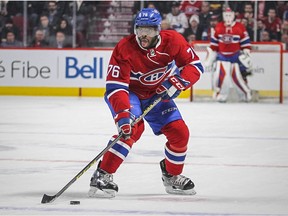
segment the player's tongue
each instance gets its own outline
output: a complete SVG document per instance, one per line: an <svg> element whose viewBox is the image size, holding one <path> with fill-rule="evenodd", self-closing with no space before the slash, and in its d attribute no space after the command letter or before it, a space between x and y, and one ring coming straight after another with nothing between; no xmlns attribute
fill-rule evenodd
<svg viewBox="0 0 288 216"><path fill-rule="evenodd" d="M149 43L149 40L147 39L141 39L141 46L144 47L148 47Z"/></svg>

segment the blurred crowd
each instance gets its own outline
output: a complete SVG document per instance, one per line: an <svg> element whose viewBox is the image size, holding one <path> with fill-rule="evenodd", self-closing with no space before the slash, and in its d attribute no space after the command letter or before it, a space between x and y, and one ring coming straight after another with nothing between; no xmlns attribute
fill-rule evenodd
<svg viewBox="0 0 288 216"><path fill-rule="evenodd" d="M283 42L288 48L288 1L256 1L237 1L195 1L135 1L133 12L136 14L142 6L156 8L161 14L163 19L162 24L162 29L172 29L182 34L187 41L191 42L196 40L209 41L211 34L211 30L222 18L222 9L228 5L236 14L236 21L241 22L245 25L252 41L266 42L273 41ZM85 47L87 40L87 30L89 22L96 9L97 5L100 1L27 1L27 44L23 44L24 32L23 34L24 24L23 7L25 7L24 1L6 1L0 0L0 27L1 47L53 47L57 48L74 47ZM76 20L73 19L73 13L76 13ZM257 10L257 18L253 18Z"/></svg>
<svg viewBox="0 0 288 216"><path fill-rule="evenodd" d="M19 47L23 46L30 47L48 47L59 48L80 47L85 46L88 21L90 16L92 16L97 4L97 1L28 1L6 1L0 0L0 29L1 47ZM24 7L26 8L27 14L26 30L24 33ZM23 37L26 32L27 44L23 44ZM73 24L75 24L75 28L74 32L75 38L73 47ZM76 20L74 18L73 18L75 14Z"/></svg>
<svg viewBox="0 0 288 216"><path fill-rule="evenodd" d="M245 25L250 37L251 41L266 42L271 42L275 41L284 43L288 48L288 1L256 1L243 1L171 1L169 2L157 1L146 2L144 7L150 7L158 9L161 13L163 18L162 25L162 29L173 29L180 33L190 42L197 40L198 41L210 41L211 32L211 28L214 28L218 22L222 20L222 12L224 8L229 6L235 13L236 17L236 21L243 23ZM255 9L257 9L257 15L256 19L254 18L255 14ZM139 2L136 6L136 11L139 7Z"/></svg>

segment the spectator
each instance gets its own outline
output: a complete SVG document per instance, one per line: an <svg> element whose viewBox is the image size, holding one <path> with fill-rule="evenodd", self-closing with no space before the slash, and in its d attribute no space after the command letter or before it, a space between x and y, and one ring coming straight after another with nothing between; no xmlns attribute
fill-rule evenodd
<svg viewBox="0 0 288 216"><path fill-rule="evenodd" d="M49 44L51 46L49 47L58 48L71 48L72 46L72 45L71 41L68 40L64 32L59 30L56 33L56 34L52 39Z"/></svg>
<svg viewBox="0 0 288 216"><path fill-rule="evenodd" d="M276 9L274 8L270 8L268 11L268 16L264 18L264 24L266 28L266 30L270 32L270 36L272 40L275 40L280 41L281 39L281 19L276 16Z"/></svg>
<svg viewBox="0 0 288 216"><path fill-rule="evenodd" d="M222 6L224 3L225 2L217 1L210 1L210 11L214 14L219 16L219 18L222 13Z"/></svg>
<svg viewBox="0 0 288 216"><path fill-rule="evenodd" d="M237 16L236 21L244 23L243 22L244 22L246 26L246 28L248 28L252 30L252 34L253 36L254 20L254 11L253 6L251 2L247 2L244 4L244 8L243 13L241 13ZM248 32L250 36L250 38L252 38L249 31ZM241 22L243 21L241 20L246 19L246 21ZM247 21L247 25L246 23Z"/></svg>
<svg viewBox="0 0 288 216"><path fill-rule="evenodd" d="M58 26L57 24L56 33L57 31L61 31L65 34L66 40L71 41L72 41L72 27L66 18L61 18L59 21Z"/></svg>
<svg viewBox="0 0 288 216"><path fill-rule="evenodd" d="M4 42L6 40L6 36L8 32L12 31L14 33L16 41L17 40L19 40L20 35L20 31L18 27L16 27L13 23L13 21L10 17L6 19L5 25L2 29L1 38L2 38L2 42Z"/></svg>
<svg viewBox="0 0 288 216"><path fill-rule="evenodd" d="M189 44L192 44L195 40L196 42L196 36L193 32L192 34L188 35L186 39Z"/></svg>
<svg viewBox="0 0 288 216"><path fill-rule="evenodd" d="M269 31L265 30L261 32L260 35L260 42L270 42L271 41Z"/></svg>
<svg viewBox="0 0 288 216"><path fill-rule="evenodd" d="M55 27L57 26L57 22L58 23L61 16L61 15L62 14L58 13L57 8L57 2L55 1L49 1L47 7L47 18L48 16L50 26Z"/></svg>
<svg viewBox="0 0 288 216"><path fill-rule="evenodd" d="M45 40L49 41L50 39L50 37L54 36L54 31L53 26L49 24L49 20L47 15L46 14L42 14L40 17L39 22L39 24L36 28L35 26L33 33L34 31L34 35L37 30L42 30L44 34Z"/></svg>
<svg viewBox="0 0 288 216"><path fill-rule="evenodd" d="M210 15L211 17L210 12L210 3L206 1L203 1L201 7L201 11L199 15L199 26L203 29L207 30L209 27Z"/></svg>
<svg viewBox="0 0 288 216"><path fill-rule="evenodd" d="M238 15L239 17L241 13L242 15L245 7L244 5L247 3L251 3L250 2L244 1L229 1L229 6L234 12L235 10L235 14L236 20L237 22L241 22L242 21L238 21L237 19Z"/></svg>
<svg viewBox="0 0 288 216"><path fill-rule="evenodd" d="M59 30L63 31L66 35L72 35L72 28L70 24L67 20L68 19L62 18L59 21L59 22L56 28L57 32Z"/></svg>
<svg viewBox="0 0 288 216"><path fill-rule="evenodd" d="M5 1L0 1L0 7L1 5L0 10L0 17L4 17L7 16L8 13L7 8L7 3L9 2Z"/></svg>
<svg viewBox="0 0 288 216"><path fill-rule="evenodd" d="M276 1L272 1L260 0L262 1L258 1L258 12L257 19L264 19L267 15L268 12L270 8L276 8L277 6L277 5Z"/></svg>
<svg viewBox="0 0 288 216"><path fill-rule="evenodd" d="M254 28L254 15L253 11L251 12L245 12L244 15L243 19L246 19L247 21L247 26L252 29Z"/></svg>
<svg viewBox="0 0 288 216"><path fill-rule="evenodd" d="M75 22L75 20L73 20L73 8L75 3L76 3L75 8L76 6L76 38L78 34L79 35L83 36L85 39L87 35L87 31L89 28L89 22L87 21L91 20L91 18L95 16L95 12L96 10L97 4L103 4L99 1L62 1L61 4L64 9L64 12L63 17L66 18L69 23ZM60 3L61 2L57 3L60 4Z"/></svg>
<svg viewBox="0 0 288 216"><path fill-rule="evenodd" d="M161 30L173 30L171 27L170 23L167 19L163 19L161 23Z"/></svg>
<svg viewBox="0 0 288 216"><path fill-rule="evenodd" d="M167 14L171 11L171 7L172 1L143 1L144 5L144 8L153 8L157 9L160 13L163 19L165 19ZM135 15L140 11L142 2L140 1L134 1L134 5L132 11L133 9L133 14Z"/></svg>
<svg viewBox="0 0 288 216"><path fill-rule="evenodd" d="M34 37L29 45L29 47L41 48L42 47L48 47L49 45L49 43L45 40L45 36L43 31L39 29L35 31Z"/></svg>
<svg viewBox="0 0 288 216"><path fill-rule="evenodd" d="M247 31L250 38L250 39L254 39L253 30L249 24L248 18L244 18L246 17L242 18L241 22L245 27Z"/></svg>
<svg viewBox="0 0 288 216"><path fill-rule="evenodd" d="M207 31L207 40L210 41L211 39L211 35L215 34L214 33L215 26L218 24L219 20L219 15L217 14L212 13L214 12L210 12L210 18L209 27Z"/></svg>
<svg viewBox="0 0 288 216"><path fill-rule="evenodd" d="M288 34L282 34L281 41L284 45L284 49L287 50L288 50Z"/></svg>
<svg viewBox="0 0 288 216"><path fill-rule="evenodd" d="M199 16L195 14L193 15L192 15L189 21L190 26L185 30L184 34L183 34L186 40L189 41L190 35L194 35L193 38L194 36L196 40L202 40L202 34L203 30L201 28L200 30L199 23Z"/></svg>
<svg viewBox="0 0 288 216"><path fill-rule="evenodd" d="M283 10L283 17L282 15L283 18L282 19L283 21L288 20L288 4L286 1L286 8L284 12Z"/></svg>
<svg viewBox="0 0 288 216"><path fill-rule="evenodd" d="M179 33L184 34L185 29L189 28L188 27L188 22L187 18L184 13L180 11L180 3L176 1L175 0L172 4L171 12L167 14L166 18L170 23L172 28L178 32Z"/></svg>
<svg viewBox="0 0 288 216"><path fill-rule="evenodd" d="M157 9L155 3L153 2L148 2L147 4L147 8L150 8Z"/></svg>
<svg viewBox="0 0 288 216"><path fill-rule="evenodd" d="M254 9L253 11L253 6L251 2L245 2L243 12L242 10L236 18L236 21L241 22L241 21L245 16L246 13L246 19L248 14L252 14L252 18L253 17L253 13Z"/></svg>
<svg viewBox="0 0 288 216"><path fill-rule="evenodd" d="M277 4L276 7L276 11L278 15L278 16L282 21L285 20L285 16L284 14L286 10L287 12L288 8L288 2L286 1L277 1L276 4Z"/></svg>
<svg viewBox="0 0 288 216"><path fill-rule="evenodd" d="M281 30L282 34L288 34L288 19L286 20L284 20L282 24Z"/></svg>
<svg viewBox="0 0 288 216"><path fill-rule="evenodd" d="M199 15L201 9L202 1L194 0L192 1L182 0L180 7L180 10L183 11L187 18L188 21L193 14Z"/></svg>
<svg viewBox="0 0 288 216"><path fill-rule="evenodd" d="M6 35L5 41L1 43L1 47L8 48L16 48L23 47L23 46L22 42L19 41L15 39L15 35L13 31L8 31Z"/></svg>
<svg viewBox="0 0 288 216"><path fill-rule="evenodd" d="M33 28L37 26L38 24L39 18L42 13L43 13L43 9L45 4L45 1L29 1L27 6L28 18L29 22L28 22L30 30L33 31Z"/></svg>
<svg viewBox="0 0 288 216"><path fill-rule="evenodd" d="M256 41L261 41L261 34L264 30L265 32L265 26L262 20L260 18L257 22L257 36Z"/></svg>
<svg viewBox="0 0 288 216"><path fill-rule="evenodd" d="M6 15L12 18L15 16L16 16L22 13L23 13L23 1L10 1L12 0L8 1L7 0L3 1L0 1L1 2L7 2L6 7L7 12L8 14Z"/></svg>

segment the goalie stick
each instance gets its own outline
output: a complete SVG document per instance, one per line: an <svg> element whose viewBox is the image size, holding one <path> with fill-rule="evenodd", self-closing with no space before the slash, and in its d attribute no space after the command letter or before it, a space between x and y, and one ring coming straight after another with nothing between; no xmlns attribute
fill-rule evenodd
<svg viewBox="0 0 288 216"><path fill-rule="evenodd" d="M79 178L93 165L118 141L119 141L122 136L122 131L115 139L115 140L107 145L95 158L91 161L74 177L58 192L55 195L51 196L44 194L41 202L42 204L46 203L50 203L54 201L57 198L64 192ZM148 106L139 117L134 120L131 124L132 126L136 124L140 121L157 105L162 99L163 98L159 97Z"/></svg>

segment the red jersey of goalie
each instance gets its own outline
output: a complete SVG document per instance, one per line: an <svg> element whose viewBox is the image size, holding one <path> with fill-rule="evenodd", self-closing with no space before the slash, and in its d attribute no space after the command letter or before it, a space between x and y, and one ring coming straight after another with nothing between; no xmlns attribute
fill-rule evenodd
<svg viewBox="0 0 288 216"><path fill-rule="evenodd" d="M140 116L157 98L161 97L162 99L144 118L152 129L155 135L164 134L168 140L165 144L165 157L160 163L162 174L162 180L167 193L175 194L194 195L194 184L191 179L181 175L184 165L189 137L189 130L182 117L174 100L182 91L187 89L197 82L203 72L203 68L198 57L192 48L180 34L171 30L161 31L160 25L162 20L160 14L157 10L149 8L144 8L137 14L134 28L135 34L122 39L116 46L113 51L108 67L106 85L105 99L109 107L117 127L118 131L122 136L120 140L115 144L105 153L101 162L91 178L88 196L93 197L103 196L108 197L114 197L118 189L118 185L113 181L112 174L115 173L127 156L134 143L139 140L144 130L144 119L140 120L136 125L131 126L132 120ZM111 138L110 143L118 136L116 135Z"/></svg>
<svg viewBox="0 0 288 216"><path fill-rule="evenodd" d="M205 62L205 66L208 68L212 68L213 72L212 86L214 91L213 98L220 102L226 102L229 95L231 86L234 86L239 96L239 100L247 102L251 101L252 97L250 88L248 86L246 77L248 73L252 73L252 65L250 53L251 46L250 39L245 27L242 23L235 22L235 12L228 7L223 12L222 16L223 18L223 22L218 23L215 28L214 34L211 35L210 45L207 49L208 53ZM214 64L215 60L217 64Z"/></svg>
<svg viewBox="0 0 288 216"><path fill-rule="evenodd" d="M225 26L225 22L221 22L216 25L214 35L211 37L210 48L215 51L220 53L225 56L231 56L244 49L251 49L250 39L245 27L242 23L236 22L231 26Z"/></svg>

